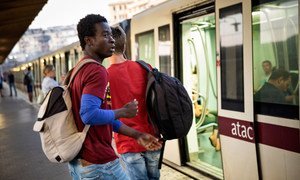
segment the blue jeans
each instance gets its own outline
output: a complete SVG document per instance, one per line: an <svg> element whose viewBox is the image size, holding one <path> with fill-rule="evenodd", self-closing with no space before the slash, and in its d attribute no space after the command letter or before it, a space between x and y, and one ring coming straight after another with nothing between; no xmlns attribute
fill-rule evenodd
<svg viewBox="0 0 300 180"><path fill-rule="evenodd" d="M129 178L126 172L123 168L120 163L120 159L117 159L113 161L103 164L94 164L82 167L80 159L75 159L70 162L69 163L69 170L73 180L129 180Z"/></svg>
<svg viewBox="0 0 300 180"><path fill-rule="evenodd" d="M14 89L15 96L17 96L17 93L16 88L14 83L9 83L10 92L10 96L12 96L12 89Z"/></svg>
<svg viewBox="0 0 300 180"><path fill-rule="evenodd" d="M158 180L160 177L160 172L158 168L158 164L160 155L160 150L156 151L148 151L140 153L126 153L121 155L123 161L125 162L128 173L129 173L130 179L135 180Z"/></svg>

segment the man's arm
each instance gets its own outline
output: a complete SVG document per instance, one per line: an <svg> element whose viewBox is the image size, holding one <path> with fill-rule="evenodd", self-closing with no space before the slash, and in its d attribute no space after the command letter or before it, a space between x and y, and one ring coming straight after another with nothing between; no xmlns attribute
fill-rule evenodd
<svg viewBox="0 0 300 180"><path fill-rule="evenodd" d="M137 112L137 101L133 101L128 103L121 108L116 110L109 110L101 109L102 101L101 99L93 95L89 94L83 94L81 99L80 114L82 120L84 124L97 125L112 124L115 119L119 119L120 117L129 118L136 116Z"/></svg>
<svg viewBox="0 0 300 180"><path fill-rule="evenodd" d="M119 133L136 139L139 144L143 146L148 150L157 150L161 148L161 143L153 136L149 134L139 132L132 128L127 126L116 119L123 117L126 118L130 118L136 116L137 112L137 105L139 103L135 100L126 104L122 108L115 110L108 110L100 109L102 103L101 99L95 96L89 94L85 94L82 96L81 103L80 112L81 118L84 124L97 125L112 124L114 132L118 132Z"/></svg>
<svg viewBox="0 0 300 180"><path fill-rule="evenodd" d="M152 150L151 151L160 149L162 147L162 143L157 139L153 136L149 134L140 132L124 124L122 124L119 129L118 133L131 137L137 140L138 144L142 145L143 146L148 150Z"/></svg>

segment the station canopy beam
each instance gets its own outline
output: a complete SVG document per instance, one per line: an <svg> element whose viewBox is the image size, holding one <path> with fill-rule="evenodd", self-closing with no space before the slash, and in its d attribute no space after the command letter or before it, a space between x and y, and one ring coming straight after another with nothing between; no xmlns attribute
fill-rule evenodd
<svg viewBox="0 0 300 180"><path fill-rule="evenodd" d="M0 0L0 64L4 63L5 60L15 45L27 29L31 23L41 10L48 0Z"/></svg>

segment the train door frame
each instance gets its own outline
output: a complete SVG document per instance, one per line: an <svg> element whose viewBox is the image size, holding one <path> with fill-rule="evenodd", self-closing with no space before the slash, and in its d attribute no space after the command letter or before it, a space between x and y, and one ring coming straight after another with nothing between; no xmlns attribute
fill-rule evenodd
<svg viewBox="0 0 300 180"><path fill-rule="evenodd" d="M182 49L183 44L181 36L182 30L182 23L186 21L192 20L192 19L201 17L205 17L209 15L215 14L215 1L206 1L179 12L174 12L172 16L173 24L173 29L174 53L173 51L174 59L174 70L175 76L179 78L184 83L184 65L183 58L184 60ZM218 179L223 179L223 172L219 171L213 170L215 168L207 168L204 166L196 166L188 162L190 162L188 142L188 137L180 139L178 141L180 148L180 159L181 163L190 167L196 170ZM215 41L212 42L215 44Z"/></svg>
<svg viewBox="0 0 300 180"><path fill-rule="evenodd" d="M216 34L217 56L218 92L218 108L220 135L222 151L223 169L225 179L259 179L260 177L258 167L257 147L254 130L253 90L252 61L252 36L251 1L237 0L230 0L226 1L222 0L216 0ZM233 50L225 50L235 46L242 46L242 51L240 57L242 59L243 77L236 85L236 93L232 87L227 88L226 79L227 75L235 73L238 75L238 70L229 72L228 74L222 74L228 70L225 63L228 55L226 53ZM243 26L240 35L238 44L230 44L234 35L230 35L227 28L224 32L226 25L233 25L239 23ZM234 103L230 103L231 99L229 99L232 94L238 94L239 85L243 87L242 94L242 100L238 99L233 99ZM234 18L234 23L229 24L228 18ZM238 56L233 56L232 58L238 63ZM234 14L229 14L237 9L241 11ZM233 26L236 33L231 34L238 34L237 27ZM221 37L221 33L228 35ZM240 17L241 23L236 20ZM235 105L236 102L242 102L242 103ZM230 91L224 93L224 89ZM237 70L239 65L236 65ZM221 23L223 23L222 27L221 29ZM223 42L224 47L221 46ZM244 165L245 168L241 169ZM237 97L238 95L233 95ZM229 103L225 105L228 101Z"/></svg>

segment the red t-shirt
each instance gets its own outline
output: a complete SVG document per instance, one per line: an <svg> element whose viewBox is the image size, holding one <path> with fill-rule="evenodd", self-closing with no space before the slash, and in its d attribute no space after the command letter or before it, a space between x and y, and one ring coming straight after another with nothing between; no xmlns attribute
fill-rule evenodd
<svg viewBox="0 0 300 180"><path fill-rule="evenodd" d="M138 101L138 115L133 118L119 118L123 123L139 131L148 133L154 135L154 131L152 126L149 122L146 107L146 99L145 99L147 80L147 72L137 63L130 60L124 61L126 62L111 65L108 69L111 99L113 109L117 109L123 107L127 103L135 99ZM138 144L136 140L127 136L121 134L115 133L115 140L118 152L121 154L129 152L133 153L146 151L146 149Z"/></svg>
<svg viewBox="0 0 300 180"><path fill-rule="evenodd" d="M80 108L81 96L84 94L90 94L101 98L105 103L106 89L108 81L108 75L106 69L101 65L93 63L87 64L79 71L70 87L74 118L76 122L77 127L79 131L83 131L84 125L80 117ZM101 164L109 162L116 159L117 157L111 145L112 139L112 125L92 125L89 129L81 150L79 154L79 158L81 158L92 163L97 164Z"/></svg>

